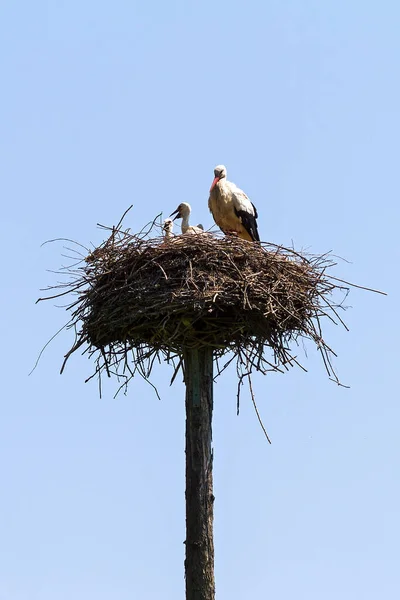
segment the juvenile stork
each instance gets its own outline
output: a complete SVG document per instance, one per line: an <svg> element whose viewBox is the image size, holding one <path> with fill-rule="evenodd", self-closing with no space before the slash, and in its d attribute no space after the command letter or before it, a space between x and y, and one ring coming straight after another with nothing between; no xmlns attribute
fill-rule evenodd
<svg viewBox="0 0 400 600"><path fill-rule="evenodd" d="M214 170L214 179L211 186L208 204L210 210L216 223L225 234L235 233L241 238L248 241L260 241L256 219L258 218L257 210L246 194L233 183L226 180L227 171L224 165L217 165Z"/></svg>
<svg viewBox="0 0 400 600"><path fill-rule="evenodd" d="M164 240L167 241L173 238L173 220L169 218L168 218L164 220L163 225L162 227Z"/></svg>
<svg viewBox="0 0 400 600"><path fill-rule="evenodd" d="M171 218L174 214L174 220L181 218L182 220L181 226L181 230L183 234L195 234L204 233L204 227L200 224L193 226L189 225L189 218L191 211L191 206L186 202L180 204L174 212L170 216Z"/></svg>

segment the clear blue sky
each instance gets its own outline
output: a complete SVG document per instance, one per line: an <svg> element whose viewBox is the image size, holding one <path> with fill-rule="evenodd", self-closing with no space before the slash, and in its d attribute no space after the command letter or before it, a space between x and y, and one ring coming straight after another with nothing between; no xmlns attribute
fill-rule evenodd
<svg viewBox="0 0 400 600"><path fill-rule="evenodd" d="M71 334L63 333L50 345L33 376L27 377L42 346L67 318L53 303L34 304L40 289L56 279L45 269L57 269L63 262L60 246L39 246L47 239L65 235L86 244L103 240L96 223L114 224L132 202L128 225L137 230L161 211L168 215L181 200L191 202L195 221L211 226L206 200L215 164L227 164L229 178L245 190L259 209L259 227L262 239L321 252L332 250L352 262L338 265L336 275L388 291L388 298L353 290L347 317L350 333L326 324L326 336L339 355L335 366L350 391L331 384L315 351L308 346L307 374L299 371L253 379L259 407L273 444L268 446L259 427L247 392L243 394L241 415L236 418L236 382L233 370L218 381L215 391L215 527L217 597L235 600L262 599L349 600L399 597L399 393L398 389L399 209L400 3L393 1L283 0L237 2L56 0L4 0L0 6L1 116L0 148L2 213L2 390L0 408L0 598L6 600L144 600L184 598L184 389L180 381L169 389L170 368L163 366L154 373L162 401L140 379L114 401L115 384L107 384L100 401L96 383L83 384L92 367L86 357L73 356L63 377L58 374L63 355L71 343Z"/></svg>

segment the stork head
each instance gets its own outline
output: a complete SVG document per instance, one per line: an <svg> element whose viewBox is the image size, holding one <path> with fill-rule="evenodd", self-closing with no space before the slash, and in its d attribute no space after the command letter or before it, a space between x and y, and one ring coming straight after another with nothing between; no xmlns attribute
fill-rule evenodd
<svg viewBox="0 0 400 600"><path fill-rule="evenodd" d="M164 220L163 225L162 227L163 231L167 236L172 233L173 229L173 220L169 218L168 218Z"/></svg>
<svg viewBox="0 0 400 600"><path fill-rule="evenodd" d="M176 210L171 213L170 217L174 216L173 220L179 219L189 215L191 211L191 206L187 203L180 203Z"/></svg>
<svg viewBox="0 0 400 600"><path fill-rule="evenodd" d="M214 168L214 179L211 186L210 191L211 192L215 186L221 179L226 178L226 167L223 165L219 165Z"/></svg>

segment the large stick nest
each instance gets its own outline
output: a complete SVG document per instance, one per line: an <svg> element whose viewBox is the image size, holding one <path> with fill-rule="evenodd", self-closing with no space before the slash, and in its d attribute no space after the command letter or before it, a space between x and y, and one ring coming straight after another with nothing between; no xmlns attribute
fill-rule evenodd
<svg viewBox="0 0 400 600"><path fill-rule="evenodd" d="M298 362L289 348L299 337L311 339L320 351L329 376L338 381L331 363L332 350L323 339L320 318L326 317L345 326L338 312L348 291L347 283L327 274L327 269L336 264L329 255L307 256L290 249L268 243L252 243L233 237L219 237L210 234L182 235L167 239L160 236L160 226L153 222L147 230L135 235L121 228L121 222L116 228L103 227L109 235L105 242L87 256L81 266L67 269L72 278L53 298L73 291L79 296L66 308L72 313L68 327L74 327L76 332L75 343L66 355L63 367L71 354L84 345L87 351L96 358L96 375L104 370L124 377L126 382L138 371L147 379L155 359L178 360L175 364L175 376L186 350L206 346L213 347L219 373L218 358L231 353L224 367L236 358L238 374L242 378L254 369L263 372L285 368ZM334 292L340 292L340 302L334 299Z"/></svg>
<svg viewBox="0 0 400 600"><path fill-rule="evenodd" d="M161 239L140 240L126 232L114 232L103 246L91 254L84 274L91 284L82 295L76 315L82 322L82 334L91 345L101 348L122 342L134 347L143 344L176 352L205 345L220 349L237 346L269 345L283 361L286 357L285 349L291 337L301 334L320 340L314 321L321 315L321 299L334 288L333 284L321 276L321 270L317 264L279 248L271 249L232 237L220 239L210 235L189 235L176 237L166 242Z"/></svg>
<svg viewBox="0 0 400 600"><path fill-rule="evenodd" d="M88 379L105 371L123 378L123 387L138 372L148 380L155 360L172 361L175 369L172 382L180 368L185 350L207 346L213 348L218 375L235 359L239 379L238 390L243 379L253 371L283 370L295 364L301 366L290 349L299 338L312 340L319 350L329 377L340 383L330 361L334 352L326 343L322 334L321 321L324 317L347 328L339 314L351 284L328 274L327 270L337 264L330 255L309 255L269 243L252 243L233 237L219 237L211 234L181 235L168 239L160 236L161 226L154 221L137 235L121 228L122 219L116 227L101 227L109 234L105 242L74 265L63 268L61 272L70 276L68 282L49 287L57 292L40 300L55 298L71 294L76 295L67 308L72 316L66 328L74 328L76 336L74 344L65 356L61 373L69 357L82 346L96 362L95 372ZM220 367L220 359L226 355L228 360Z"/></svg>

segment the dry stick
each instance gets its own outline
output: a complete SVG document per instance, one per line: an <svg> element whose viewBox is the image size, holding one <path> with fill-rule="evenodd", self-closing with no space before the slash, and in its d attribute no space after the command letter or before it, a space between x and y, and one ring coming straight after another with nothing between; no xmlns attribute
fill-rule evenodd
<svg viewBox="0 0 400 600"><path fill-rule="evenodd" d="M236 412L237 416L239 416L240 412L240 389L243 383L243 377L248 373L240 375L239 374L238 372L238 378L237 393Z"/></svg>
<svg viewBox="0 0 400 600"><path fill-rule="evenodd" d="M91 251L82 244L76 241L69 238L53 238L55 239L48 240L42 243L41 246L42 247L47 244L56 242L57 241L67 241L75 244L83 248L87 252Z"/></svg>
<svg viewBox="0 0 400 600"><path fill-rule="evenodd" d="M351 283L342 279L332 276L330 276L330 279L332 279L353 287L376 293L387 296L387 293L379 290Z"/></svg>
<svg viewBox="0 0 400 600"><path fill-rule="evenodd" d="M261 418L259 414L258 409L256 404L253 390L252 385L251 375L252 373L251 368L252 362L247 350L245 350L246 364L248 371L244 374L242 376L240 381L242 381L244 377L247 377L253 405L259 422L267 440L271 445L271 441L268 435ZM239 409L239 403L236 408Z"/></svg>
<svg viewBox="0 0 400 600"><path fill-rule="evenodd" d="M68 326L70 322L68 322L61 327L46 343L41 350L38 356L34 366L27 376L29 376L34 372L45 350L50 343L54 340L56 336Z"/></svg>
<svg viewBox="0 0 400 600"><path fill-rule="evenodd" d="M173 375L170 382L170 386L172 385L182 365L183 360L184 359L180 358L178 364L175 368Z"/></svg>
<svg viewBox="0 0 400 600"><path fill-rule="evenodd" d="M251 375L252 374L248 374L248 379L249 387L253 404L258 420L265 435L267 439L270 444L272 443L263 424L262 420L258 411L257 405L256 404L252 386Z"/></svg>
<svg viewBox="0 0 400 600"><path fill-rule="evenodd" d="M44 297L45 298L38 298L35 303L36 304L42 301L47 300L58 298L60 297L71 293L83 286L84 282L80 282L78 285L72 288L67 289L65 292L56 294L56 295Z"/></svg>
<svg viewBox="0 0 400 600"><path fill-rule="evenodd" d="M61 369L60 370L60 374L62 374L64 370L66 363L73 352L74 352L80 347L87 341L86 337L81 337L67 353L64 358Z"/></svg>

